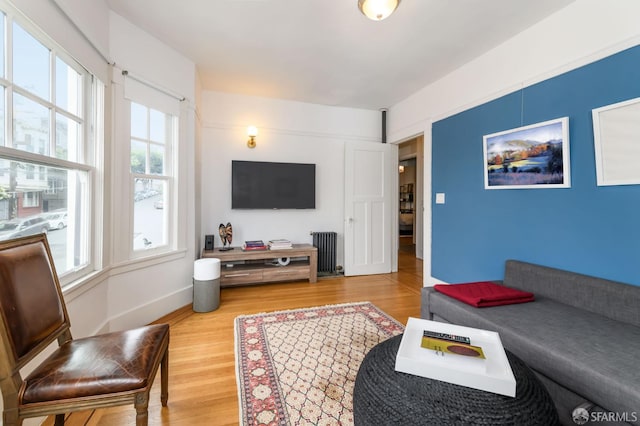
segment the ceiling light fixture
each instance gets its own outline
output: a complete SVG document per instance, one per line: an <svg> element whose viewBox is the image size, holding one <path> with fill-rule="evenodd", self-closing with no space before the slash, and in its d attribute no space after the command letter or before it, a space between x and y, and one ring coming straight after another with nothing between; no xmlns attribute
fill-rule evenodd
<svg viewBox="0 0 640 426"><path fill-rule="evenodd" d="M358 0L358 7L361 12L371 20L379 21L384 19L391 15L399 5L401 0Z"/></svg>

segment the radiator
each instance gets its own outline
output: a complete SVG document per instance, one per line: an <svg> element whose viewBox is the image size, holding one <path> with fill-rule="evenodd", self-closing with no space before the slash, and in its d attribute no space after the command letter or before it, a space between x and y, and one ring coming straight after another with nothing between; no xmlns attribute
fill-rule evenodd
<svg viewBox="0 0 640 426"><path fill-rule="evenodd" d="M318 249L318 272L328 274L336 274L337 240L337 232L312 232L313 240L313 246Z"/></svg>

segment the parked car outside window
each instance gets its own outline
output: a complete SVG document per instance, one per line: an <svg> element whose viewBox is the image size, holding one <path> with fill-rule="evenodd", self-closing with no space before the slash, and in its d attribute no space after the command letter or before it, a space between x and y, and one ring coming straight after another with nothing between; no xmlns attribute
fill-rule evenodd
<svg viewBox="0 0 640 426"><path fill-rule="evenodd" d="M0 221L0 240L5 240L42 233L46 234L49 230L49 223L42 216L30 216L32 217L14 219L5 221Z"/></svg>
<svg viewBox="0 0 640 426"><path fill-rule="evenodd" d="M55 212L53 213L48 213L43 215L44 219L48 222L48 226L50 230L54 230L61 229L65 228L67 226L68 214L65 212Z"/></svg>

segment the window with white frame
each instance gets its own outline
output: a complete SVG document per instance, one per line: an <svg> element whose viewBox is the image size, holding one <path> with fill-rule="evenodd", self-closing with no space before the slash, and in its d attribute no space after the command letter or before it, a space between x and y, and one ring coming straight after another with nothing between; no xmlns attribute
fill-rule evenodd
<svg viewBox="0 0 640 426"><path fill-rule="evenodd" d="M160 250L170 250L174 244L171 240L172 219L170 202L173 198L173 146L176 140L178 119L174 115L134 101L130 101L130 166L133 209L132 245L134 253L153 249Z"/></svg>
<svg viewBox="0 0 640 426"><path fill-rule="evenodd" d="M33 192L23 192L22 206L26 208L39 207L40 205L40 196L39 198L40 193L35 191Z"/></svg>
<svg viewBox="0 0 640 426"><path fill-rule="evenodd" d="M47 230L48 238L57 271L64 285L91 269L91 181L95 163L86 153L93 152L92 109L96 104L94 97L103 89L87 70L69 56L56 44L9 6L2 3L0 15L0 241ZM64 226L41 226L36 230L14 225L35 218L49 220L50 216L66 212L68 218Z"/></svg>

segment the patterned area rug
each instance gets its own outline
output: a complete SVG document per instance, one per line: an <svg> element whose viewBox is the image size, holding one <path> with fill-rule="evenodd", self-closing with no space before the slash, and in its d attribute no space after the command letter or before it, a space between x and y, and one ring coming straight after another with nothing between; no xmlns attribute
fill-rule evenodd
<svg viewBox="0 0 640 426"><path fill-rule="evenodd" d="M366 353L378 343L403 332L404 326L368 302L327 306L236 317L235 325L236 363L240 405L240 424L247 425L353 425L353 388L358 369Z"/></svg>

